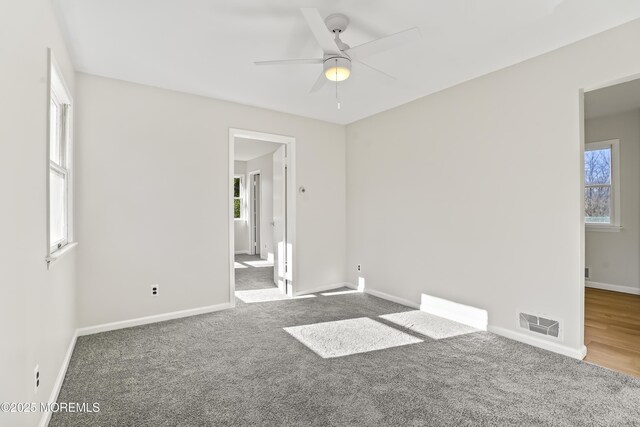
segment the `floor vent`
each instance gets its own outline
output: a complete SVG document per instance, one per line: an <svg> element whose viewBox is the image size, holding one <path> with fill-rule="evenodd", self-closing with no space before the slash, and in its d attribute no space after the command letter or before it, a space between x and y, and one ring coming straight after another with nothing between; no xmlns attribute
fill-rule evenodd
<svg viewBox="0 0 640 427"><path fill-rule="evenodd" d="M519 326L524 329L550 337L559 338L560 334L560 322L557 320L550 319L543 317L524 313L520 313L519 318Z"/></svg>

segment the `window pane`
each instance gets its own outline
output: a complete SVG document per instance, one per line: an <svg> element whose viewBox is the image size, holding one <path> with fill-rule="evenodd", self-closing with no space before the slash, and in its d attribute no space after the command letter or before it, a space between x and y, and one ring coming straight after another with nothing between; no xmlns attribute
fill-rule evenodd
<svg viewBox="0 0 640 427"><path fill-rule="evenodd" d="M60 112L58 107L55 102L51 99L50 114L50 160L54 162L59 165L61 165L60 152L61 154L60 145L60 131L59 122Z"/></svg>
<svg viewBox="0 0 640 427"><path fill-rule="evenodd" d="M240 197L240 178L234 178L234 197Z"/></svg>
<svg viewBox="0 0 640 427"><path fill-rule="evenodd" d="M240 199L234 199L234 218L241 218L241 206Z"/></svg>
<svg viewBox="0 0 640 427"><path fill-rule="evenodd" d="M611 187L591 187L589 188L585 188L585 221L589 223L610 223Z"/></svg>
<svg viewBox="0 0 640 427"><path fill-rule="evenodd" d="M611 148L606 148L597 150L585 151L585 185L600 184L611 184Z"/></svg>
<svg viewBox="0 0 640 427"><path fill-rule="evenodd" d="M52 245L63 240L66 240L66 221L67 217L66 190L66 181L64 176L52 170L50 172L50 237Z"/></svg>

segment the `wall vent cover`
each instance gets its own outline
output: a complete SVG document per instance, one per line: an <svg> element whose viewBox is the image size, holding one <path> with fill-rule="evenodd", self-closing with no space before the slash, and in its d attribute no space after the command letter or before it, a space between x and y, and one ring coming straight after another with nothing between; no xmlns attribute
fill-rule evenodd
<svg viewBox="0 0 640 427"><path fill-rule="evenodd" d="M588 279L590 278L590 271L589 267L585 267L585 278Z"/></svg>
<svg viewBox="0 0 640 427"><path fill-rule="evenodd" d="M555 338L560 338L560 321L551 319L544 317L520 312L519 317L519 326L522 328L532 332Z"/></svg>

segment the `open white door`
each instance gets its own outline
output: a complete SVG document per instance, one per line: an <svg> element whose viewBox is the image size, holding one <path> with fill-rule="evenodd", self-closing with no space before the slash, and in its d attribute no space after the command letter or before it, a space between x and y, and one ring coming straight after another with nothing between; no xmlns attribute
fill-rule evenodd
<svg viewBox="0 0 640 427"><path fill-rule="evenodd" d="M288 294L288 282L286 278L286 262L287 258L286 231L286 148L287 146L283 145L273 153L273 233L274 255L274 282L283 293Z"/></svg>
<svg viewBox="0 0 640 427"><path fill-rule="evenodd" d="M261 219L261 177L260 173L251 173L249 182L250 194L250 207L249 211L250 225L250 253L253 255L258 255L262 256L261 245L260 241Z"/></svg>

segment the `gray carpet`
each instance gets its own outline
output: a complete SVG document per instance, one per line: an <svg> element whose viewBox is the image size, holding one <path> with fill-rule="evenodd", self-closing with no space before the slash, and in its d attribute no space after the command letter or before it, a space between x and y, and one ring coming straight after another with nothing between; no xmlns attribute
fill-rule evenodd
<svg viewBox="0 0 640 427"><path fill-rule="evenodd" d="M277 286L273 283L273 266L264 266L268 263L256 255L247 255L239 254L235 256L235 261L237 268L235 268L235 282L236 290L249 290L273 288Z"/></svg>
<svg viewBox="0 0 640 427"><path fill-rule="evenodd" d="M235 309L79 338L59 397L60 402L100 402L100 413L56 413L49 426L357 426L625 426L640 425L640 380L512 341L486 332L469 332L438 340L401 326L395 317L379 318L383 315L412 311L406 307L361 293L346 294L240 305ZM415 343L339 357L323 358L282 328L366 317L420 339ZM400 316L403 323L410 317Z"/></svg>

